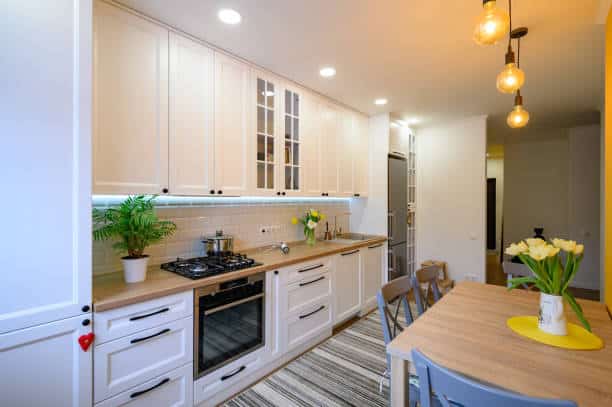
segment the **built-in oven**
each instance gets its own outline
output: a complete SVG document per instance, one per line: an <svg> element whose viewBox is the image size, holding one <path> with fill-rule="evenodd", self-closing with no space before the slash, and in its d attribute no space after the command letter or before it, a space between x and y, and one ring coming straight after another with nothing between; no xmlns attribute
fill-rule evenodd
<svg viewBox="0 0 612 407"><path fill-rule="evenodd" d="M201 288L195 290L194 312L194 359L196 363L194 367L195 378L198 378L245 355L258 349L265 345L265 272L247 277Z"/></svg>

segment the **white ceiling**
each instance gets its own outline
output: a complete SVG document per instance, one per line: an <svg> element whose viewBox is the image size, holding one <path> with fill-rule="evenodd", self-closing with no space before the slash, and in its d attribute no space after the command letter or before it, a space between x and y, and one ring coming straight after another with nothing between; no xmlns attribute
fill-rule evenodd
<svg viewBox="0 0 612 407"><path fill-rule="evenodd" d="M417 117L424 126L473 115L490 114L492 133L506 133L505 117L513 105L513 96L499 94L495 87L496 74L503 67L506 44L482 48L472 43L471 34L476 17L482 9L480 0L119 0L125 5L307 86L370 115L385 112L404 118ZM521 64L528 78L523 90L525 106L531 113L531 127L561 127L597 121L602 99L604 71L604 26L595 24L601 21L601 0L513 0L514 26L527 25L531 33L522 41ZM216 17L218 8L232 7L242 14L243 22L236 26L223 25ZM321 78L317 72L323 65L334 65L338 74L332 79ZM387 106L374 106L373 100L383 96L390 101ZM498 1L498 6L507 8L507 1Z"/></svg>

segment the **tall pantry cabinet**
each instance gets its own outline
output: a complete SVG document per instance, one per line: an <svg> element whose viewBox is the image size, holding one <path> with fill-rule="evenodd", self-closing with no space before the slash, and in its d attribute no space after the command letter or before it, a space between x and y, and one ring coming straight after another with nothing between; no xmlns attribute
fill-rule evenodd
<svg viewBox="0 0 612 407"><path fill-rule="evenodd" d="M91 376L92 368L91 348L82 349L78 342L80 337L91 333L91 108L92 2L88 0L29 0L5 0L0 3L0 13L3 17L3 57L11 63L0 66L4 86L0 94L0 119L5 136L1 142L4 159L0 161L0 179L11 192L0 204L5 217L3 223L11 237L3 240L3 276L0 288L0 404L7 406L92 406Z"/></svg>

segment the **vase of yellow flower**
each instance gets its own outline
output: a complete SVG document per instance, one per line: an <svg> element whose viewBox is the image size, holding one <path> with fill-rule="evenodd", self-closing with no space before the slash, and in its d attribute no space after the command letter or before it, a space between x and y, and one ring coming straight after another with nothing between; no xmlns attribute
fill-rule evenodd
<svg viewBox="0 0 612 407"><path fill-rule="evenodd" d="M316 233L315 231L318 224L321 220L325 219L325 215L313 209L310 209L306 212L304 217L300 218L293 217L291 222L295 225L299 224L303 225L304 229L304 234L306 241L308 245L313 246L316 242Z"/></svg>
<svg viewBox="0 0 612 407"><path fill-rule="evenodd" d="M532 276L511 279L509 289L513 289L525 284L534 284L541 292L538 325L539 329L549 334L561 336L567 335L567 322L564 311L564 299L569 304L585 328L590 332L591 328L583 313L581 306L577 303L574 297L567 289L577 272L584 255L584 246L575 242L561 239L554 239L549 243L539 238L531 238L509 246L506 250L506 254L519 257L522 262L533 272Z"/></svg>

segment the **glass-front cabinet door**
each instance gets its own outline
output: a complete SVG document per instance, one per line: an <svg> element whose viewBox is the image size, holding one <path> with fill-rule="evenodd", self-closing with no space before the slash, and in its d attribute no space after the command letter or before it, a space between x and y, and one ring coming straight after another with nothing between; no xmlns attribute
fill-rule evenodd
<svg viewBox="0 0 612 407"><path fill-rule="evenodd" d="M284 127L283 146L282 169L281 169L283 180L282 191L282 195L290 194L292 192L297 192L302 190L301 184L302 180L300 155L301 145L301 136L300 132L301 124L301 112L300 108L301 97L299 93L293 89L284 89L284 106L283 123Z"/></svg>
<svg viewBox="0 0 612 407"><path fill-rule="evenodd" d="M275 194L280 187L276 179L277 169L276 151L277 135L275 124L277 111L277 88L275 83L262 75L256 75L256 146L256 172L255 187L258 194L266 193Z"/></svg>

